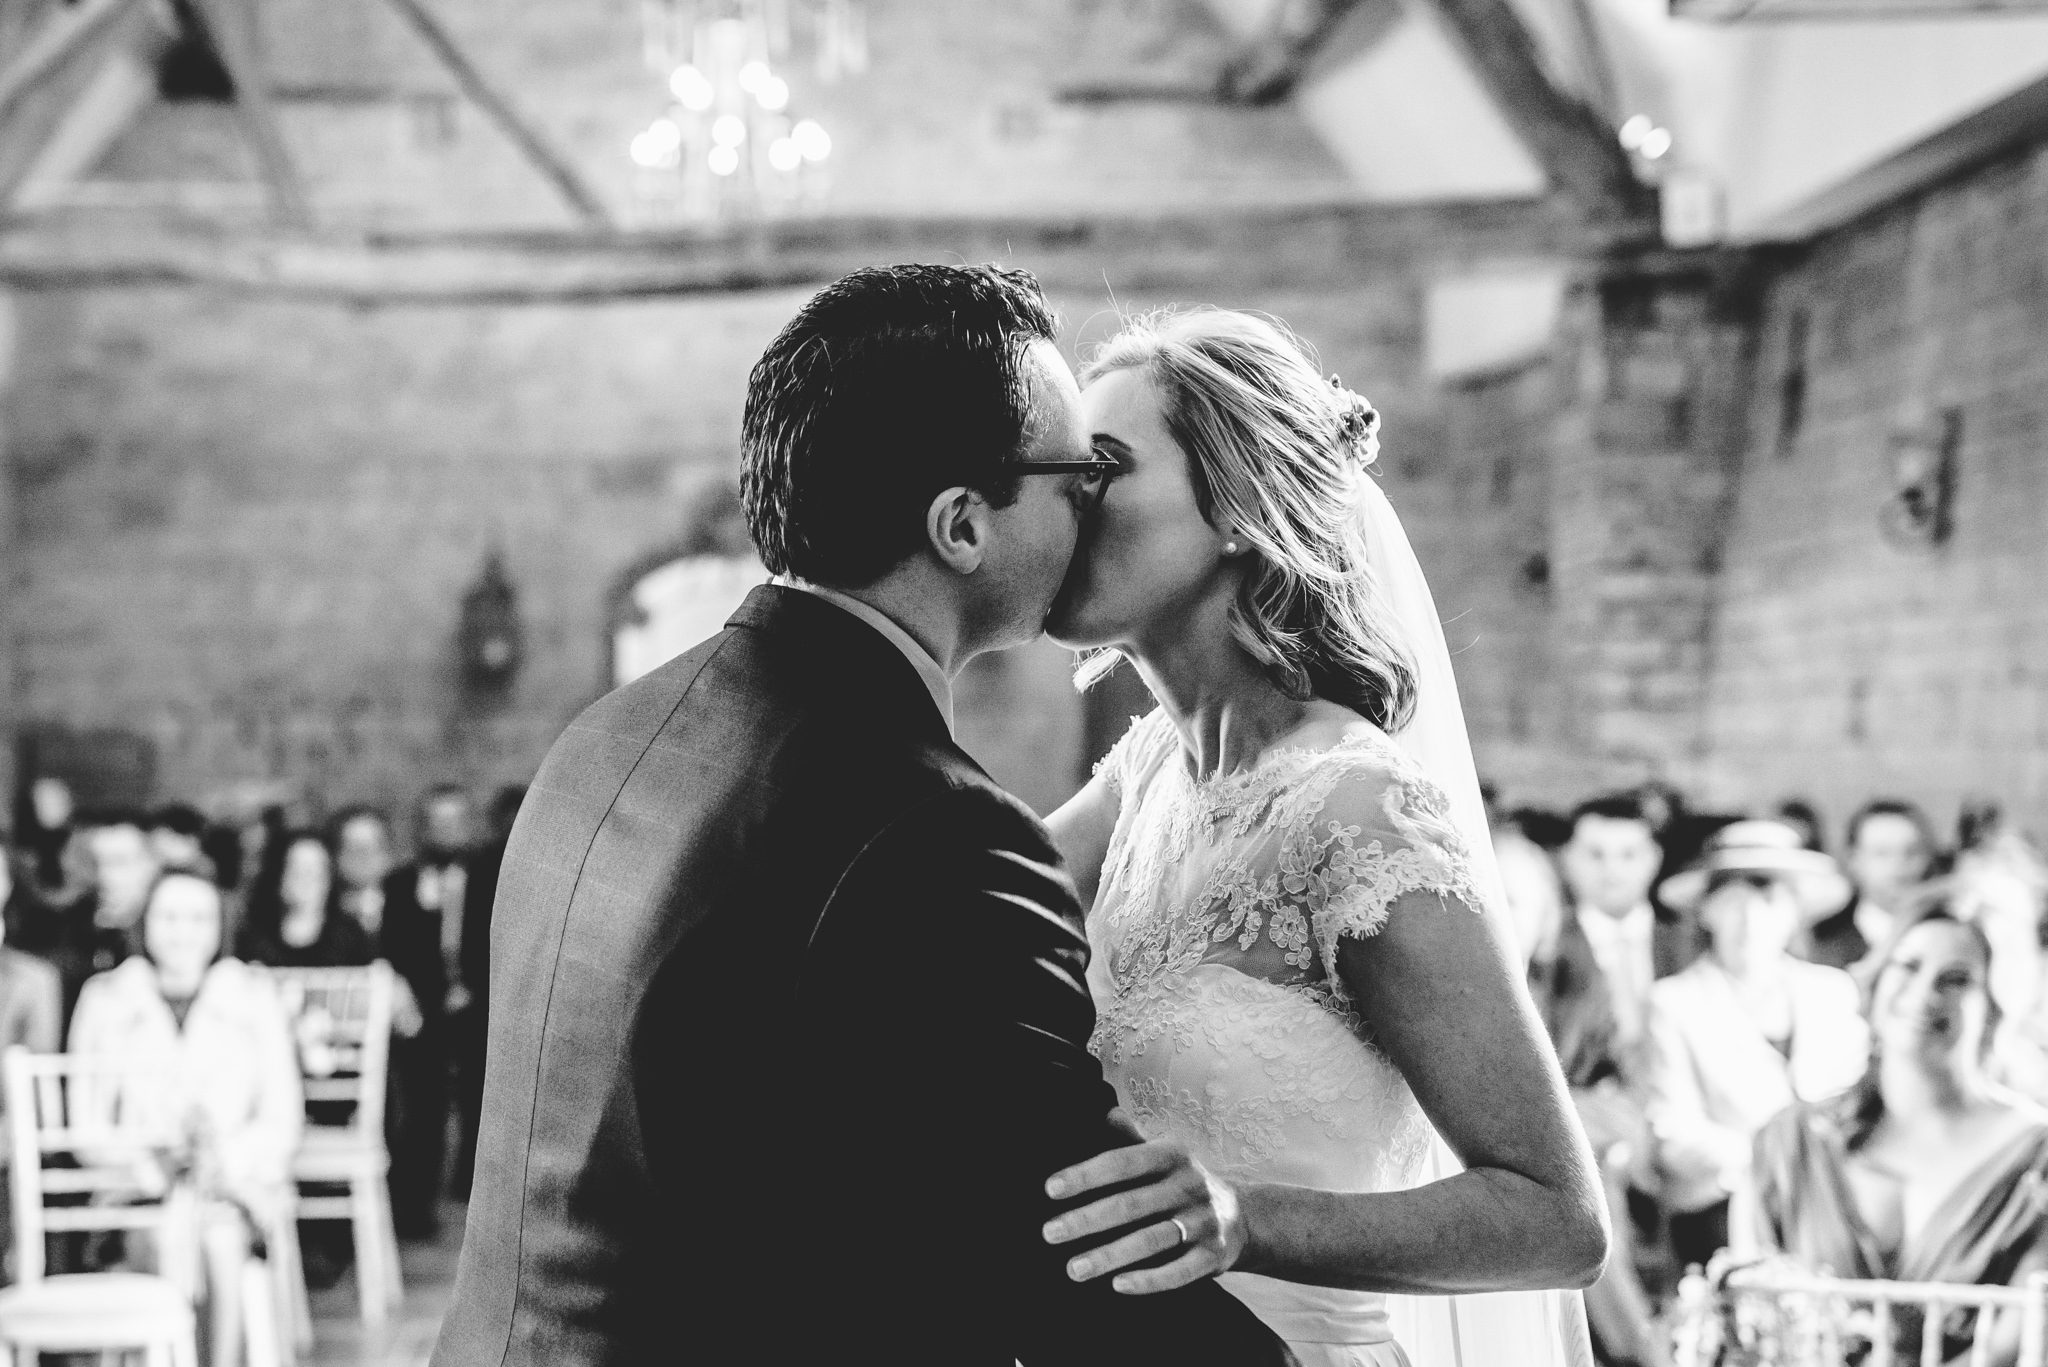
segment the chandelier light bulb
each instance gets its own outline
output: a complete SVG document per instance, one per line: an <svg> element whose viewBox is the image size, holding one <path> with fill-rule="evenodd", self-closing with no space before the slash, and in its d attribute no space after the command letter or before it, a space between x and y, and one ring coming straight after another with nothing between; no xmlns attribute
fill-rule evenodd
<svg viewBox="0 0 2048 1367"><path fill-rule="evenodd" d="M768 158L771 165L775 170L786 173L796 170L802 161L802 154L792 138L784 137L775 140L768 149Z"/></svg>
<svg viewBox="0 0 2048 1367"><path fill-rule="evenodd" d="M1646 137L1655 130L1654 120L1644 114L1636 114L1623 123L1619 131L1619 141L1624 148L1631 151L1640 150Z"/></svg>
<svg viewBox="0 0 2048 1367"><path fill-rule="evenodd" d="M1670 151L1673 143L1673 135L1667 130L1660 127L1651 129L1642 139L1639 149L1641 155L1650 160L1660 159Z"/></svg>
<svg viewBox="0 0 2048 1367"><path fill-rule="evenodd" d="M713 142L722 147L735 148L746 140L747 128L745 120L736 115L721 115L713 124L712 131Z"/></svg>
<svg viewBox="0 0 2048 1367"><path fill-rule="evenodd" d="M741 89L757 96L764 85L774 79L766 63L754 59L742 65L737 74L737 82Z"/></svg>
<svg viewBox="0 0 2048 1367"><path fill-rule="evenodd" d="M825 160L830 154L832 145L829 136L819 123L813 120L806 119L797 123L791 131L790 137L802 158L815 163Z"/></svg>
<svg viewBox="0 0 2048 1367"><path fill-rule="evenodd" d="M669 84L671 92L680 105L694 112L703 112L711 107L716 97L715 89L707 77L693 65L685 64L677 67L671 75Z"/></svg>
<svg viewBox="0 0 2048 1367"><path fill-rule="evenodd" d="M779 111L785 108L789 102L790 90L787 82L778 77L769 76L753 89L753 94L762 108L769 111Z"/></svg>
<svg viewBox="0 0 2048 1367"><path fill-rule="evenodd" d="M739 155L735 146L721 144L711 148L708 154L709 169L715 174L722 177L734 174L739 167Z"/></svg>
<svg viewBox="0 0 2048 1367"><path fill-rule="evenodd" d="M671 120L656 119L651 125L633 138L629 147L629 153L636 164L651 170L678 165L682 138L680 129Z"/></svg>

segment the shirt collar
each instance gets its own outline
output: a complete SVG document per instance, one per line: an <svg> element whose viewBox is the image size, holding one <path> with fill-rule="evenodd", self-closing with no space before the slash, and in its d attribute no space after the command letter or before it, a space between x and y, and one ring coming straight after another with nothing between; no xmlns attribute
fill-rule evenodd
<svg viewBox="0 0 2048 1367"><path fill-rule="evenodd" d="M930 694L945 723L950 736L954 726L953 696L949 679L936 661L918 641L887 615L871 605L845 593L786 576L777 576L773 582L781 586L809 593L835 605L872 627L900 651L916 672Z"/></svg>
<svg viewBox="0 0 2048 1367"><path fill-rule="evenodd" d="M1581 927L1587 929L1588 938L1598 943L1647 942L1650 937L1654 920L1654 913L1650 905L1643 902L1618 918L1596 909L1589 909L1580 915Z"/></svg>

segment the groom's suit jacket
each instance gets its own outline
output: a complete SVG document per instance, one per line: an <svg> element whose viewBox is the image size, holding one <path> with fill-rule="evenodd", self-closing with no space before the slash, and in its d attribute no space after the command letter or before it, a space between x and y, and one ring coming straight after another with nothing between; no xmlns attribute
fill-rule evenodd
<svg viewBox="0 0 2048 1367"><path fill-rule="evenodd" d="M1041 825L960 751L912 664L876 630L839 607L798 589L755 590L722 633L590 707L555 744L531 788L506 851L493 928L491 1024L481 1139L455 1298L434 1353L434 1367L650 1362L1279 1363L1286 1350L1214 1283L1144 1298L1071 1282L1039 1228L1055 1212L1042 1183L1058 1167L1124 1142L1104 1120L1115 1099L1085 1047L1093 1022L1075 894Z"/></svg>

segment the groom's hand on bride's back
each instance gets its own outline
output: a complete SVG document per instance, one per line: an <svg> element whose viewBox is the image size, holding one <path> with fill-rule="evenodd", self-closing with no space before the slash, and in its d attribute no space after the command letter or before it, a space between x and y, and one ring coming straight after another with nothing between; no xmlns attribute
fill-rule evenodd
<svg viewBox="0 0 2048 1367"><path fill-rule="evenodd" d="M1175 1289L1231 1269L1242 1258L1248 1236L1235 1190L1207 1170L1176 1141L1146 1141L1122 1111L1111 1111L1110 1121L1133 1141L1128 1146L1112 1149L1053 1174L1046 1183L1047 1195L1062 1203L1076 1202L1043 1227L1047 1243L1074 1248L1066 1270L1074 1281L1088 1281L1115 1274L1111 1286L1121 1294L1142 1295Z"/></svg>

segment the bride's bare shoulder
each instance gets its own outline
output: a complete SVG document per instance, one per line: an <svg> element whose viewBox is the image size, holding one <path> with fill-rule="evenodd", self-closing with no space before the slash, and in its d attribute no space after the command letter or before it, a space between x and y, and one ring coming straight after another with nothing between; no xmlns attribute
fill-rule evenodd
<svg viewBox="0 0 2048 1367"><path fill-rule="evenodd" d="M1312 699L1306 705L1307 710L1301 725L1293 734L1290 744L1308 751L1331 751L1385 738L1385 733L1364 715L1341 704L1322 699Z"/></svg>

